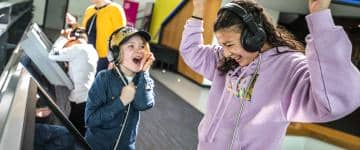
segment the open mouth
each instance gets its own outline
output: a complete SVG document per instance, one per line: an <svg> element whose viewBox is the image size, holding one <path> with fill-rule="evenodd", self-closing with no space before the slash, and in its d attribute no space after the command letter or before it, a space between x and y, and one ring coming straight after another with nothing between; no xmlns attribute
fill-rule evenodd
<svg viewBox="0 0 360 150"><path fill-rule="evenodd" d="M235 61L240 62L241 61L241 57L237 57L235 60Z"/></svg>
<svg viewBox="0 0 360 150"><path fill-rule="evenodd" d="M236 61L236 62L240 62L240 61L242 57L240 56L236 56L234 57L229 57L232 59Z"/></svg>
<svg viewBox="0 0 360 150"><path fill-rule="evenodd" d="M138 57L140 58L134 58L132 59L134 64L139 65L141 64L142 58L143 57Z"/></svg>

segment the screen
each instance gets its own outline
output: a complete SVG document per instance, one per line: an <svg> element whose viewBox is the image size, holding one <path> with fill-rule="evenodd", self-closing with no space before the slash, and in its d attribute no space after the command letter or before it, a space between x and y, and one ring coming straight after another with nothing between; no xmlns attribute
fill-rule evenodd
<svg viewBox="0 0 360 150"><path fill-rule="evenodd" d="M35 24L31 26L33 27L29 29L31 29L38 35L45 47L48 52L51 50L52 43L42 30Z"/></svg>
<svg viewBox="0 0 360 150"><path fill-rule="evenodd" d="M73 84L71 80L64 71L59 64L54 61L53 61L48 58L49 52L52 48L52 44L47 37L41 30L38 26L38 25L34 23L26 30L23 37L20 42L20 46L35 65L41 73L52 85L59 86L65 86L69 89L73 89Z"/></svg>

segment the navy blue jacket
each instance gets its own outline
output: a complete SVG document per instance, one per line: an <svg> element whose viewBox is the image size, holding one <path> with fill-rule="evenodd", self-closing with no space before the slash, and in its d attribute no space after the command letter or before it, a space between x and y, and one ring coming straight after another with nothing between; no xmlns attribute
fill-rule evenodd
<svg viewBox="0 0 360 150"><path fill-rule="evenodd" d="M124 124L125 116L127 109L129 105L125 106L122 103L120 99L121 92L124 85L121 81L117 73L113 70L102 70L97 76L92 86L89 91L85 112L85 124L87 129L85 138L94 150L108 150L113 149L121 129ZM140 72L134 77L133 81L137 87L134 101L130 102L130 109L126 124L118 148L120 150L135 150L135 142L139 120L140 111L143 111L153 107L154 103L153 82L148 73Z"/></svg>

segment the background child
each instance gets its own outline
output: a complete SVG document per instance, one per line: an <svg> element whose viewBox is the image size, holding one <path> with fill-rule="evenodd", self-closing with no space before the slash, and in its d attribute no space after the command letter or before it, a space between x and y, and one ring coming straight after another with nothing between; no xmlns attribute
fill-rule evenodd
<svg viewBox="0 0 360 150"><path fill-rule="evenodd" d="M143 111L153 107L154 103L153 82L149 75L148 70L154 59L153 55L150 51L149 44L150 36L147 32L139 31L131 27L123 27L113 32L110 37L109 44L109 49L113 54L115 61L112 70L103 70L97 75L95 81L90 90L85 113L85 121L87 128L86 139L93 149L108 149L131 150L135 150L135 142L140 115L139 111Z"/></svg>
<svg viewBox="0 0 360 150"><path fill-rule="evenodd" d="M71 105L71 109L69 119L83 136L85 133L84 112L85 112L86 101L88 92L94 80L96 71L96 67L98 58L96 51L92 45L87 43L87 35L85 29L81 28L77 28L70 30L63 30L61 36L54 42L53 48L49 54L49 58L56 61L67 62L68 64L68 69L67 73L71 79L74 85L74 89L72 89L68 98Z"/></svg>
<svg viewBox="0 0 360 150"><path fill-rule="evenodd" d="M360 72L351 62L351 56L352 46L343 28L334 25L329 8L330 0L309 0L309 10L311 14L306 17L310 33L306 38L307 46L305 53L303 47L288 33L275 27L259 5L253 0L237 0L227 4L219 10L214 26L214 31L219 45L204 45L202 40L204 7L207 0L193 0L194 8L193 17L187 21L183 34L180 49L183 58L190 67L212 81L206 112L198 128L198 135L199 139L198 150L222 150L226 149L261 150L274 150L281 149L281 143L290 122L324 122L338 119L350 113L358 108L360 104L360 92L353 89L360 89Z"/></svg>
<svg viewBox="0 0 360 150"><path fill-rule="evenodd" d="M126 17L123 8L118 4L109 0L89 0L93 5L90 6L85 10L82 21L81 26L85 28L88 34L89 38L88 43L92 44L96 49L98 53L99 58L97 66L97 73L102 70L108 68L109 62L107 57L108 53L107 40L111 33L117 29L126 25ZM75 26L77 22L75 17L73 17L70 13L66 13L66 23L70 26Z"/></svg>

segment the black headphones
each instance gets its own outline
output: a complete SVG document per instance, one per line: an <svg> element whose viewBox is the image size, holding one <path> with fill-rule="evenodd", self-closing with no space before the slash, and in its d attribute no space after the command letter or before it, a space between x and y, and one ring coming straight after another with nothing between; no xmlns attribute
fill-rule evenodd
<svg viewBox="0 0 360 150"><path fill-rule="evenodd" d="M244 8L239 5L235 3L229 3L224 6L220 8L219 12L225 11L229 11L242 18L246 26L243 30L241 34L240 41L245 50L249 52L255 52L260 51L266 40L266 33L261 24L256 23L252 14L248 13Z"/></svg>
<svg viewBox="0 0 360 150"><path fill-rule="evenodd" d="M126 27L122 27L118 29L117 29L110 35L108 43L108 48L110 52L111 52L113 57L113 61L116 62L120 54L119 49L119 47L120 43L119 43L112 45L112 42L113 36Z"/></svg>

